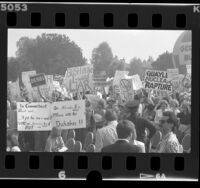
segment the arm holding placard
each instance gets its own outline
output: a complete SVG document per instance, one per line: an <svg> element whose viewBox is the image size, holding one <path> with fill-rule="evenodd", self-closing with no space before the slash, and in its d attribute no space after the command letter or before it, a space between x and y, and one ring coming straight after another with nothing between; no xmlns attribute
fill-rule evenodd
<svg viewBox="0 0 200 188"><path fill-rule="evenodd" d="M48 102L52 103L52 101L47 99L47 98L43 96L40 90L39 86L37 86L38 92L40 96L44 101L44 102Z"/></svg>

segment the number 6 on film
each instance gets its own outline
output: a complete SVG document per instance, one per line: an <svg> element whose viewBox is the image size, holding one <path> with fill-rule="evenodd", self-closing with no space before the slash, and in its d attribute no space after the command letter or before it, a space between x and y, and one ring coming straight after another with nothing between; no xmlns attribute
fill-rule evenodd
<svg viewBox="0 0 200 188"><path fill-rule="evenodd" d="M60 171L58 174L58 178L61 179L65 179L66 177L65 171Z"/></svg>

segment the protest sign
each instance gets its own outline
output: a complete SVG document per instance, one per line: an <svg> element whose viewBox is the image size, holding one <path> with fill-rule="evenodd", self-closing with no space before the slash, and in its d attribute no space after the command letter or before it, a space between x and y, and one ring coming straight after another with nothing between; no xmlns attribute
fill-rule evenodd
<svg viewBox="0 0 200 188"><path fill-rule="evenodd" d="M125 79L125 75L128 75L128 71L122 71L116 70L113 82L113 86L118 85L116 86L120 86L120 81L121 79Z"/></svg>
<svg viewBox="0 0 200 188"><path fill-rule="evenodd" d="M170 81L177 77L178 73L179 75L179 70L177 69L167 69L168 80Z"/></svg>
<svg viewBox="0 0 200 188"><path fill-rule="evenodd" d="M146 70L145 75L145 81L144 79L145 85L145 89L150 89L157 90L161 91L172 92L172 87L171 82L168 81L168 79L167 72L165 71L150 70Z"/></svg>
<svg viewBox="0 0 200 188"><path fill-rule="evenodd" d="M56 102L52 103L51 107L52 117L52 126L54 126L58 127L62 129L75 129L86 128L86 117L85 112L86 114L85 107L85 100L72 100L74 101L70 101Z"/></svg>
<svg viewBox="0 0 200 188"><path fill-rule="evenodd" d="M190 64L191 66L191 51L192 47L191 42L182 42L179 49L180 50L179 52L180 64L183 65Z"/></svg>
<svg viewBox="0 0 200 188"><path fill-rule="evenodd" d="M120 82L120 95L121 99L125 101L132 100L134 98L134 94L133 85L132 79L121 79Z"/></svg>
<svg viewBox="0 0 200 188"><path fill-rule="evenodd" d="M30 82L32 87L38 87L42 85L46 85L45 74L37 74L33 76L30 76Z"/></svg>
<svg viewBox="0 0 200 188"><path fill-rule="evenodd" d="M18 131L46 131L51 130L50 107L50 103L32 103L21 102L17 103L17 115L18 127Z"/></svg>
<svg viewBox="0 0 200 188"><path fill-rule="evenodd" d="M142 80L141 82L140 77L138 74L136 75L131 76L133 86L133 90L137 90L135 91L142 89L143 87Z"/></svg>
<svg viewBox="0 0 200 188"><path fill-rule="evenodd" d="M181 74L177 74L179 75L176 75L176 77L174 77L170 80L172 85L173 90L176 91L180 91L182 86L182 81L184 77L185 76Z"/></svg>
<svg viewBox="0 0 200 188"><path fill-rule="evenodd" d="M32 71L30 71L22 72L22 81L28 93L29 100L30 99L38 99L39 96L38 93L37 89L32 88L30 80L30 77L36 75L36 71L34 70Z"/></svg>
<svg viewBox="0 0 200 188"><path fill-rule="evenodd" d="M39 86L41 94L46 97L49 98L53 97L52 96L53 90L54 89L53 82L53 75L45 75L45 79L46 83L45 85L41 85Z"/></svg>
<svg viewBox="0 0 200 188"><path fill-rule="evenodd" d="M93 65L86 65L84 66L68 68L65 74L64 82L66 87L68 91L73 92L78 92L78 93L82 92L91 91L93 90Z"/></svg>

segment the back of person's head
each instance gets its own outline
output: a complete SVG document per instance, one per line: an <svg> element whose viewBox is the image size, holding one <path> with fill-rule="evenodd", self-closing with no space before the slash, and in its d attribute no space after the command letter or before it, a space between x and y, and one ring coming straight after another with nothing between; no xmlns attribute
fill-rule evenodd
<svg viewBox="0 0 200 188"><path fill-rule="evenodd" d="M86 99L86 107L90 107L91 106L91 102L90 101Z"/></svg>
<svg viewBox="0 0 200 188"><path fill-rule="evenodd" d="M51 133L52 138L53 137L57 137L61 136L61 129L57 127L53 127Z"/></svg>
<svg viewBox="0 0 200 188"><path fill-rule="evenodd" d="M153 111L155 107L151 102L150 104L148 104L146 108L150 111Z"/></svg>
<svg viewBox="0 0 200 188"><path fill-rule="evenodd" d="M163 116L169 117L168 118L167 122L173 124L172 131L173 133L174 131L174 134L177 129L179 125L178 119L176 117L175 113L171 111L165 111L164 113L163 111Z"/></svg>
<svg viewBox="0 0 200 188"><path fill-rule="evenodd" d="M113 121L117 120L117 115L115 111L110 109L106 111L105 116L105 120L108 121Z"/></svg>
<svg viewBox="0 0 200 188"><path fill-rule="evenodd" d="M117 134L119 139L125 139L131 136L131 132L132 134L132 139L135 140L136 140L137 136L135 126L131 121L127 120L121 120L118 124L116 128Z"/></svg>
<svg viewBox="0 0 200 188"><path fill-rule="evenodd" d="M98 107L102 109L105 109L106 105L106 104L105 100L102 99L98 101Z"/></svg>

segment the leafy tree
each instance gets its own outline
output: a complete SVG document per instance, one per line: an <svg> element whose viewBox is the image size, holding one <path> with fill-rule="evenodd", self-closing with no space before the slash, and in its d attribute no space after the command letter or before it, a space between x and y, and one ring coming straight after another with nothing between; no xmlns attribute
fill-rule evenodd
<svg viewBox="0 0 200 188"><path fill-rule="evenodd" d="M29 71L33 69L32 66L33 65L29 62L25 62L27 61L22 60L19 58L14 58L12 57L8 59L8 75L7 77L8 81L16 81L19 76L20 79L21 72L25 71Z"/></svg>
<svg viewBox="0 0 200 188"><path fill-rule="evenodd" d="M174 68L172 58L172 54L168 52L166 52L160 55L159 56L156 60L157 61L155 61L151 64L153 68L153 69L166 71L166 70L170 68Z"/></svg>
<svg viewBox="0 0 200 188"><path fill-rule="evenodd" d="M49 34L43 33L35 39L33 39L26 37L22 37L17 43L17 47L18 49L16 53L17 58L18 58L33 65L31 67L39 73L52 74L64 74L67 68L72 67L85 65L87 60L83 57L81 48L67 37L68 36L57 34Z"/></svg>
<svg viewBox="0 0 200 188"><path fill-rule="evenodd" d="M92 53L92 57L91 62L94 66L94 72L102 71L106 71L107 73L108 69L108 68L111 64L113 60L113 54L111 49L109 45L107 44L109 43L104 42L102 43L98 46L99 47L93 49Z"/></svg>
<svg viewBox="0 0 200 188"><path fill-rule="evenodd" d="M144 73L144 66L140 58L136 58L136 57L132 59L131 59L129 67L128 71L129 69L129 75L133 75L138 74L140 75L140 78Z"/></svg>
<svg viewBox="0 0 200 188"><path fill-rule="evenodd" d="M108 66L107 73L108 77L114 77L116 70L125 70L126 68L126 64L124 59L119 59L117 58L119 57L115 56L112 61L109 67Z"/></svg>

